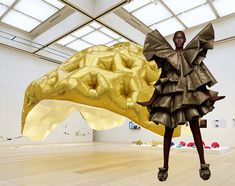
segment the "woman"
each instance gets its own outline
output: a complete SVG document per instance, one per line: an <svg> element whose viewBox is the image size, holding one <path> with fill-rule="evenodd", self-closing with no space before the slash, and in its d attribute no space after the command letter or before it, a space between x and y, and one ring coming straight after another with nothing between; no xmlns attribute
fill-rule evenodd
<svg viewBox="0 0 235 186"><path fill-rule="evenodd" d="M186 40L184 32L180 31L175 32L173 40L175 45L175 51L173 49L160 33L156 30L148 34L145 41L144 50L144 54L147 60L154 60L162 70L160 78L155 86L155 91L150 101L138 103L147 107L150 113L150 120L155 122L157 124L161 123L165 126L164 143L164 164L162 168L159 168L158 179L161 181L165 181L168 176L168 164L169 154L173 131L176 126L189 122L200 159L201 167L199 170L200 176L203 180L208 180L211 174L210 172L209 165L205 163L204 154L201 135L199 127L198 119L209 112L213 110L213 106L214 102L224 98L224 96L217 96L218 92L208 90L206 86L211 86L217 83L215 79L206 67L202 61L205 57L208 49L213 49L214 33L212 25L208 24L184 49L183 47Z"/></svg>

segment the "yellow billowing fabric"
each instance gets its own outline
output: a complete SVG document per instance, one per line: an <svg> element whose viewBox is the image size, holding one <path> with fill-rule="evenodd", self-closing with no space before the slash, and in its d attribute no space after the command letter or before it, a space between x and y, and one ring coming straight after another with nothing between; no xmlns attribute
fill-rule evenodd
<svg viewBox="0 0 235 186"><path fill-rule="evenodd" d="M157 134L164 135L164 126L156 124L149 120L149 111L135 102L140 101L145 101L150 99L154 90L154 85L159 78L161 72L154 61L147 62L143 54L143 48L132 43L125 42L116 44L111 47L101 46L95 46L78 52L69 59L63 63L56 69L48 73L41 78L32 82L28 87L25 93L25 97L22 115L22 131L23 135L28 137L33 140L39 140L43 139L60 123L66 119L69 115L75 111L79 111L90 127L96 130L106 130L123 124L126 117L143 127ZM180 129L178 126L173 135L175 137L180 135Z"/></svg>

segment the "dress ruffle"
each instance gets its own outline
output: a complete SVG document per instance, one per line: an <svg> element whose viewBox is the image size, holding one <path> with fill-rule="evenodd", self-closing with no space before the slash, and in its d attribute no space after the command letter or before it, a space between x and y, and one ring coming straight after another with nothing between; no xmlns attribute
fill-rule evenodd
<svg viewBox="0 0 235 186"><path fill-rule="evenodd" d="M208 24L205 28L196 35L188 44L185 48L184 53L186 57L188 62L194 64L192 63L197 63L198 61L202 61L202 58L205 58L206 54L208 49L213 49L214 41L214 30L212 24Z"/></svg>
<svg viewBox="0 0 235 186"><path fill-rule="evenodd" d="M208 93L215 96L218 95L218 92L207 90L206 85L209 87L217 83L217 82L211 73L207 68L203 62L203 60L206 56L207 50L213 48L214 38L214 31L212 25L208 24L202 31L198 33L186 47L181 51L174 51L173 49L161 34L156 30L148 34L145 41L144 50L144 54L147 60L155 60L158 66L162 68L162 73L159 80L155 85L155 90L157 95L152 105L147 107L150 113L150 119L156 123L160 123L168 127L173 128L179 124L183 124L193 119L201 117L214 109L214 102L210 102Z"/></svg>

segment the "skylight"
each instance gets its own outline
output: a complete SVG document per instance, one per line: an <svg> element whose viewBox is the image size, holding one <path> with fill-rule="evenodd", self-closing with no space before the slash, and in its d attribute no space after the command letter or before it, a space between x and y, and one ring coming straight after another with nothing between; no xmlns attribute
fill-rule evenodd
<svg viewBox="0 0 235 186"><path fill-rule="evenodd" d="M117 40L120 42L127 42L128 40L124 38L121 38Z"/></svg>
<svg viewBox="0 0 235 186"><path fill-rule="evenodd" d="M42 22L46 20L47 18L51 16L55 13L56 13L58 9L41 0L20 0L14 7L14 9L25 14Z"/></svg>
<svg viewBox="0 0 235 186"><path fill-rule="evenodd" d="M75 40L74 42L72 42L66 46L68 47L78 51L82 50L91 46L92 46L92 45L79 39Z"/></svg>
<svg viewBox="0 0 235 186"><path fill-rule="evenodd" d="M106 46L111 46L119 42L117 40L113 40L115 41L112 41L106 44Z"/></svg>
<svg viewBox="0 0 235 186"><path fill-rule="evenodd" d="M7 6L0 4L0 16L1 16L5 13L8 8Z"/></svg>
<svg viewBox="0 0 235 186"><path fill-rule="evenodd" d="M93 31L95 29L89 26L86 26L82 28L72 34L74 36L78 37L78 38L83 36Z"/></svg>
<svg viewBox="0 0 235 186"><path fill-rule="evenodd" d="M81 38L85 41L90 43L94 45L103 44L107 43L113 40L112 38L98 31L95 31Z"/></svg>
<svg viewBox="0 0 235 186"><path fill-rule="evenodd" d="M160 33L164 36L172 34L177 31L180 30L184 30L185 28L176 18L172 17L173 18L170 18L161 22L157 23L150 27L153 30L157 29Z"/></svg>
<svg viewBox="0 0 235 186"><path fill-rule="evenodd" d="M149 0L136 0L132 1L126 5L122 7L125 9L129 12L131 12L139 8L144 6L145 5L149 3L151 3L151 1Z"/></svg>
<svg viewBox="0 0 235 186"><path fill-rule="evenodd" d="M57 0L43 0L50 4L59 9L62 9L65 5Z"/></svg>
<svg viewBox="0 0 235 186"><path fill-rule="evenodd" d="M65 37L59 41L57 42L61 45L65 45L72 42L73 41L77 39L76 37L69 35Z"/></svg>
<svg viewBox="0 0 235 186"><path fill-rule="evenodd" d="M14 10L11 10L3 17L2 22L3 22L18 28L26 31L29 32L32 30L41 23L41 22L37 20L23 14L19 12Z"/></svg>
<svg viewBox="0 0 235 186"><path fill-rule="evenodd" d="M172 16L172 14L159 2L156 4L152 3L148 5L133 12L132 13L132 14L145 24L148 26L152 24L163 20Z"/></svg>
<svg viewBox="0 0 235 186"><path fill-rule="evenodd" d="M124 42L129 41L114 31L108 28L101 25L100 23L93 21L93 22L86 26L81 28L67 36L59 40L57 43L73 49L78 51L89 47L95 45L102 45L111 46L119 42Z"/></svg>
<svg viewBox="0 0 235 186"><path fill-rule="evenodd" d="M8 6L8 7L12 5L15 1L16 0L0 0L0 3Z"/></svg>
<svg viewBox="0 0 235 186"><path fill-rule="evenodd" d="M95 22L93 22L89 25L96 29L103 27L102 26L102 25L94 21Z"/></svg>
<svg viewBox="0 0 235 186"><path fill-rule="evenodd" d="M176 14L178 14L186 11L201 5L207 3L207 1L205 0L195 0L191 1L187 0L163 0L164 3Z"/></svg>
<svg viewBox="0 0 235 186"><path fill-rule="evenodd" d="M25 31L30 32L39 25L57 12L62 8L64 7L64 4L63 4L56 0L33 0L35 1L29 0L19 0L3 17L1 21L12 26L16 27ZM0 15L3 15L7 9L9 9L15 1L13 0L0 0Z"/></svg>
<svg viewBox="0 0 235 186"><path fill-rule="evenodd" d="M119 37L121 36L112 31L104 27L103 26L100 30L99 28L100 31L110 36L115 39L121 38Z"/></svg>
<svg viewBox="0 0 235 186"><path fill-rule="evenodd" d="M217 10L220 16L225 16L227 15L235 12L235 1L233 0L234 1L230 0L213 0L213 4Z"/></svg>
<svg viewBox="0 0 235 186"><path fill-rule="evenodd" d="M218 13L220 17L221 17L235 12L235 2L231 0L191 0L193 1L185 0L154 0L156 1L150 0L134 0L129 3L123 7L125 10L141 21L141 22L152 30L157 29L165 36L169 35L173 33L177 30L182 30L202 24L218 18Z"/></svg>
<svg viewBox="0 0 235 186"><path fill-rule="evenodd" d="M188 27L192 27L198 25L212 20L216 18L216 17L212 10L209 6L208 3L207 5L203 5L199 7L186 12L181 14L178 16L181 21ZM193 18L195 19L192 19Z"/></svg>

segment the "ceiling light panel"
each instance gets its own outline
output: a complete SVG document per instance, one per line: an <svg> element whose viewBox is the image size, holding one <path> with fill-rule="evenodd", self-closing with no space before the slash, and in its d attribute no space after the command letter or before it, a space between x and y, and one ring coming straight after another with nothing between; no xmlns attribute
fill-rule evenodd
<svg viewBox="0 0 235 186"><path fill-rule="evenodd" d="M65 45L77 39L76 37L69 35L63 38L56 43L58 43L62 45Z"/></svg>
<svg viewBox="0 0 235 186"><path fill-rule="evenodd" d="M0 4L0 16L1 16L5 13L8 8L7 6Z"/></svg>
<svg viewBox="0 0 235 186"><path fill-rule="evenodd" d="M65 5L57 0L43 0L45 1L57 8L60 9L62 9Z"/></svg>
<svg viewBox="0 0 235 186"><path fill-rule="evenodd" d="M213 0L213 4L215 7L218 13L221 17L235 12L235 1L233 0Z"/></svg>
<svg viewBox="0 0 235 186"><path fill-rule="evenodd" d="M16 1L14 0L0 0L0 3L5 5L10 6Z"/></svg>
<svg viewBox="0 0 235 186"><path fill-rule="evenodd" d="M71 34L74 36L78 37L79 38L95 30L93 29L95 28L93 28L89 26L86 26L78 30Z"/></svg>
<svg viewBox="0 0 235 186"><path fill-rule="evenodd" d="M126 5L124 6L122 7L129 12L131 12L149 3L151 3L151 1L149 0L134 0L132 1Z"/></svg>
<svg viewBox="0 0 235 186"><path fill-rule="evenodd" d="M113 39L110 37L97 30L81 38L84 40L94 45L104 44L112 41Z"/></svg>
<svg viewBox="0 0 235 186"><path fill-rule="evenodd" d="M10 10L2 19L2 23L3 22L7 24L11 25L26 31L29 32L32 30L41 23L40 21L36 20L25 15L14 10Z"/></svg>
<svg viewBox="0 0 235 186"><path fill-rule="evenodd" d="M21 0L14 6L14 10L15 9L28 15L41 21L45 21L48 18L54 14L58 11L58 9L41 0L33 0L35 1L29 0Z"/></svg>
<svg viewBox="0 0 235 186"><path fill-rule="evenodd" d="M121 38L117 40L120 42L127 42L128 40L124 38Z"/></svg>
<svg viewBox="0 0 235 186"><path fill-rule="evenodd" d="M182 30L186 29L185 28L177 19L173 17L174 18L170 18L159 23L157 23L150 27L153 30L157 29L163 36L166 36L172 34L177 31Z"/></svg>
<svg viewBox="0 0 235 186"><path fill-rule="evenodd" d="M205 0L177 0L177 3L176 0L163 0L164 3L176 14L178 14L188 10L194 8L203 4L207 3L207 1Z"/></svg>
<svg viewBox="0 0 235 186"><path fill-rule="evenodd" d="M186 12L178 15L178 17L187 27L191 27L207 22L212 20L216 18L215 14L214 14L209 5L206 4L199 7Z"/></svg>
<svg viewBox="0 0 235 186"><path fill-rule="evenodd" d="M67 45L66 46L73 49L78 51L82 50L91 46L90 44L79 39L77 39L77 40Z"/></svg>
<svg viewBox="0 0 235 186"><path fill-rule="evenodd" d="M102 27L102 25L96 22L92 22L92 23L88 25L92 26L94 29L98 29Z"/></svg>
<svg viewBox="0 0 235 186"><path fill-rule="evenodd" d="M131 13L146 25L148 26L153 24L154 23L161 21L168 18L172 16L172 15L158 0L158 3L156 4L152 3L148 5L133 12Z"/></svg>
<svg viewBox="0 0 235 186"><path fill-rule="evenodd" d="M105 44L107 46L111 46L119 42L116 40L114 40L110 42Z"/></svg>
<svg viewBox="0 0 235 186"><path fill-rule="evenodd" d="M89 47L95 45L102 45L111 46L119 42L123 42L128 41L128 40L122 37L122 36L115 32L110 29L103 26L97 22L94 21L87 26L86 26L63 38L58 41L57 43L76 50L78 51Z"/></svg>
<svg viewBox="0 0 235 186"><path fill-rule="evenodd" d="M102 33L106 33L105 34L110 36L111 37L115 39L117 39L121 37L119 34L117 34L109 29L108 29L104 27L103 27L99 29Z"/></svg>
<svg viewBox="0 0 235 186"><path fill-rule="evenodd" d="M78 51L95 45L102 45L111 46L119 42L122 42L129 41L114 31L104 26L98 22L94 21L88 24L88 25L81 28L69 35L59 40L57 43L73 49Z"/></svg>

